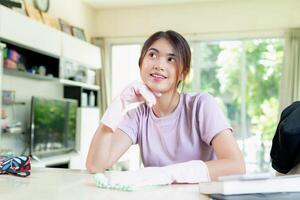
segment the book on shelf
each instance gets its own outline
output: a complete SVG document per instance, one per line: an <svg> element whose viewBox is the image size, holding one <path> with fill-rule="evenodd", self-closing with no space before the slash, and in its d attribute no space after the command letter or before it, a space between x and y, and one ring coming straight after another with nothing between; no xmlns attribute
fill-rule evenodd
<svg viewBox="0 0 300 200"><path fill-rule="evenodd" d="M300 192L300 175L273 176L260 175L259 174L255 175L246 175L236 176L220 177L218 181L207 182L203 182L199 183L199 189L200 193L207 194L218 194L229 195L242 194L265 193L292 192Z"/></svg>

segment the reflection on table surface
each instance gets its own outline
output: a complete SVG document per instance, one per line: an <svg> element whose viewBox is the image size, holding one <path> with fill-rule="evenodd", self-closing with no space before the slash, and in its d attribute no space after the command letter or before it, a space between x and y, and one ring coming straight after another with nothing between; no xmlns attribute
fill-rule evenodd
<svg viewBox="0 0 300 200"><path fill-rule="evenodd" d="M127 192L110 190L97 188L93 179L93 175L81 170L60 169L54 168L32 168L30 177L23 178L10 175L0 175L0 193L1 199L37 199L50 200L70 199L75 200L79 199L100 200L113 200L118 199L127 200L165 200L170 199L174 200L181 199L190 200L209 199L208 197L199 193L197 184L177 184L131 192Z"/></svg>

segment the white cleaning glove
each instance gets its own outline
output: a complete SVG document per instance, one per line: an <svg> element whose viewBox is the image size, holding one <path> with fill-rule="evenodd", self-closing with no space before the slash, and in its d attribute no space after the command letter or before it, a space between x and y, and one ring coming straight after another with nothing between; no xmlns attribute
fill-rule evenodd
<svg viewBox="0 0 300 200"><path fill-rule="evenodd" d="M144 83L136 81L132 83L123 90L119 96L115 98L109 107L108 107L101 120L102 123L109 127L114 131L116 130L118 124L122 119L127 110L127 109L130 104L137 103L141 103L146 102L146 104L150 107L152 107L156 102L156 96L154 95L160 96L160 93L153 93Z"/></svg>
<svg viewBox="0 0 300 200"><path fill-rule="evenodd" d="M109 171L104 173L106 178L101 179L104 180L105 184L100 181L97 182L98 185L109 185L113 187L132 187L130 188L138 187L153 186L166 185L174 183L194 183L205 182L210 181L210 178L207 166L203 161L199 160L196 160L187 162L183 163L180 163L163 167L150 167L144 168L140 170L134 171ZM100 176L99 174L96 176Z"/></svg>

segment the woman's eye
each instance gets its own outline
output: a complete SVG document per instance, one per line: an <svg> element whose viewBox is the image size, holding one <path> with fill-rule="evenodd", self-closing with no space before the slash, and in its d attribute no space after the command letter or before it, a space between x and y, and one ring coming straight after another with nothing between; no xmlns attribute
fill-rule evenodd
<svg viewBox="0 0 300 200"><path fill-rule="evenodd" d="M156 58L156 54L152 52L150 52L149 55L149 57L154 58Z"/></svg>
<svg viewBox="0 0 300 200"><path fill-rule="evenodd" d="M175 59L173 57L169 57L168 60L168 62L175 62Z"/></svg>

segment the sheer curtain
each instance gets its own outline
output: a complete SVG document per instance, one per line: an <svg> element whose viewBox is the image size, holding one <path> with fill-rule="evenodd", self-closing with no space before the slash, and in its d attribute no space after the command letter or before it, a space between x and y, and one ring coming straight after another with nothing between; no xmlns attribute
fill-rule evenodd
<svg viewBox="0 0 300 200"><path fill-rule="evenodd" d="M290 104L295 101L300 100L300 28L294 28L296 29L291 29L286 33L285 46L285 50L284 65L282 71L282 75L280 91L280 111L281 111Z"/></svg>
<svg viewBox="0 0 300 200"><path fill-rule="evenodd" d="M105 61L105 55L106 55L104 42L103 38L92 38L92 43L99 47L101 52L101 60L102 68L96 71L96 84L100 86L100 92L98 100L98 103L100 110L102 116L103 113L106 109L108 105L108 102L110 98L110 94L109 90L111 87L110 85L111 81L110 70Z"/></svg>

